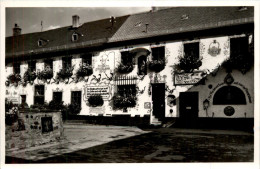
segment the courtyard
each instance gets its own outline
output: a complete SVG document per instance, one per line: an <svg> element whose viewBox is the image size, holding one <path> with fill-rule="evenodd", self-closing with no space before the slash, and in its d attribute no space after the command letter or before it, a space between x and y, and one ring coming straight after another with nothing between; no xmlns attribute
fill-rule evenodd
<svg viewBox="0 0 260 169"><path fill-rule="evenodd" d="M254 134L242 131L219 130L186 129L168 128L146 129L144 130L134 127L106 126L90 125L83 124L79 125L71 125L65 124L65 140L59 143L40 146L22 150L10 151L6 153L6 163L94 163L159 163L190 162L253 162L254 158Z"/></svg>

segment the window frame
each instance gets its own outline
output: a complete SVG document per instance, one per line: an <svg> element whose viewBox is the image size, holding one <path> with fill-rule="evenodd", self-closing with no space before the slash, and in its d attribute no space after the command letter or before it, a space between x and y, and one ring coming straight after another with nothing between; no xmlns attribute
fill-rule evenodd
<svg viewBox="0 0 260 169"><path fill-rule="evenodd" d="M86 53L88 54L83 54L81 55L82 63L81 61L82 65L87 64L85 65L90 65L91 66L92 65L92 61L93 55L90 53Z"/></svg>
<svg viewBox="0 0 260 169"><path fill-rule="evenodd" d="M157 47L153 47L152 46L151 51L152 60L165 60L165 46L155 46ZM159 50L162 49L162 51Z"/></svg>
<svg viewBox="0 0 260 169"><path fill-rule="evenodd" d="M28 64L28 70L32 71L36 71L36 60L30 60L26 63Z"/></svg>
<svg viewBox="0 0 260 169"><path fill-rule="evenodd" d="M72 66L72 56L65 56L67 57L62 57L62 66L63 70L65 68L71 68Z"/></svg>
<svg viewBox="0 0 260 169"><path fill-rule="evenodd" d="M131 84L127 85L117 85L117 93L121 96L125 97L132 96L136 96L137 92L136 88L136 84Z"/></svg>
<svg viewBox="0 0 260 169"><path fill-rule="evenodd" d="M79 102L79 106L81 107L82 103L82 91L71 91L71 105L73 102L77 102L75 103ZM80 93L81 94L75 97L74 93L75 95L76 93Z"/></svg>
<svg viewBox="0 0 260 169"><path fill-rule="evenodd" d="M184 43L183 46L184 57L187 57L189 55L194 56L192 57L197 56L197 59L200 59L200 42L198 41L193 41L195 42ZM191 54L191 52L195 53L196 54ZM192 50L190 49L195 48ZM195 47L196 44L196 49ZM195 46L192 46L193 45ZM195 50L197 51L194 51Z"/></svg>
<svg viewBox="0 0 260 169"><path fill-rule="evenodd" d="M53 71L53 59L45 59L44 62L44 67L46 70L47 66L51 65L50 66L50 67Z"/></svg>
<svg viewBox="0 0 260 169"><path fill-rule="evenodd" d="M61 103L63 100L63 92L58 91L54 91L53 94L52 100L55 101L56 101L59 103ZM57 93L61 94L60 99L57 101L57 96L56 98L55 95L55 94L59 94ZM59 97L59 96L58 95L58 97Z"/></svg>
<svg viewBox="0 0 260 169"><path fill-rule="evenodd" d="M43 85L35 85L34 90L34 104L44 104L45 100L45 86ZM43 90L40 90L39 91L42 91L43 94L41 94L37 95L36 93L37 91L38 93L38 89L36 89L40 87L43 87ZM35 100L39 100L39 98L43 99L43 101L39 103L36 102L39 102Z"/></svg>

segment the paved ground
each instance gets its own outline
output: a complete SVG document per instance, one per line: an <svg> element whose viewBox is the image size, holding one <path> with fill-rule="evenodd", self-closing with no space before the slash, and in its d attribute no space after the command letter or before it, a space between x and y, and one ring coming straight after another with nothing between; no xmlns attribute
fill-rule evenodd
<svg viewBox="0 0 260 169"><path fill-rule="evenodd" d="M109 133L115 132L111 129L102 128L98 129L93 127L92 133L87 133L83 126L81 129L69 130L64 131L68 134L69 139L83 138L68 145L65 144L59 148L55 147L41 150L38 154L45 154L48 158L33 160L26 160L19 158L13 158L7 157L7 163L117 163L166 162L253 162L254 145L253 142L254 139L253 134L239 131L203 130L179 129L167 128L157 129L153 129L152 132L147 133L138 129L130 130L126 128L119 128L111 137ZM72 146L80 148L80 149L66 153L60 152L63 148L68 149L68 146ZM98 141L101 137L105 137L107 141L105 145ZM48 157L50 151L58 152L55 157ZM136 136L132 137L125 133L135 133ZM97 143L95 142L101 143L95 146L94 146L89 143ZM112 140L118 138L118 140L114 141ZM120 139L124 137L126 139ZM76 131L76 133L71 133Z"/></svg>

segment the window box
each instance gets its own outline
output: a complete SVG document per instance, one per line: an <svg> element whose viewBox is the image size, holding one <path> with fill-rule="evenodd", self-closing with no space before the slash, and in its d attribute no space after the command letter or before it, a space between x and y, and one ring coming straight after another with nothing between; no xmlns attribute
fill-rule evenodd
<svg viewBox="0 0 260 169"><path fill-rule="evenodd" d="M120 95L115 95L115 97L114 95L112 99L113 101L113 105L115 109L123 109L129 107L135 107L136 105L136 100L137 100L136 96L131 95L130 97L130 95L126 97L124 97Z"/></svg>
<svg viewBox="0 0 260 169"><path fill-rule="evenodd" d="M69 79L73 74L73 68L62 68L57 74L58 78L61 79Z"/></svg>
<svg viewBox="0 0 260 169"><path fill-rule="evenodd" d="M24 73L24 77L23 77L25 84L28 82L32 82L33 84L33 82L37 77L37 75L35 71L31 71L31 69L29 69Z"/></svg>
<svg viewBox="0 0 260 169"><path fill-rule="evenodd" d="M133 63L124 64L120 63L117 69L118 72L121 73L130 73L133 69Z"/></svg>
<svg viewBox="0 0 260 169"><path fill-rule="evenodd" d="M165 67L165 60L159 59L161 60L156 60L148 61L148 65L149 69L153 71L158 72L162 71Z"/></svg>
<svg viewBox="0 0 260 169"><path fill-rule="evenodd" d="M21 77L20 74L12 74L8 76L7 79L6 83L5 83L8 87L11 83L12 84L16 87L17 87L19 82L21 81Z"/></svg>
<svg viewBox="0 0 260 169"><path fill-rule="evenodd" d="M93 74L93 69L91 65L86 64L86 66L84 63L83 66L82 64L78 70L77 70L76 74L77 78L84 78L85 76L89 76Z"/></svg>
<svg viewBox="0 0 260 169"><path fill-rule="evenodd" d="M37 77L38 79L46 81L51 79L53 76L53 71L50 67L46 67L45 69L39 72L38 71Z"/></svg>
<svg viewBox="0 0 260 169"><path fill-rule="evenodd" d="M194 69L198 69L202 64L201 60L199 56L199 42L194 42L196 43L190 43L184 44L184 57L179 58L179 64L177 66L178 69L183 70L188 73L191 72L193 72Z"/></svg>

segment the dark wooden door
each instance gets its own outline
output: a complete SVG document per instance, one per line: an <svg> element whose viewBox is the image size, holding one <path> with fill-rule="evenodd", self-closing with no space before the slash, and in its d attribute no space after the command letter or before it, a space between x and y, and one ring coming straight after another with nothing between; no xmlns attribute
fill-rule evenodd
<svg viewBox="0 0 260 169"><path fill-rule="evenodd" d="M179 106L180 118L193 119L198 117L198 92L182 92L180 93L179 102Z"/></svg>
<svg viewBox="0 0 260 169"><path fill-rule="evenodd" d="M153 115L160 120L165 117L165 83L155 83L157 84L152 84L152 93L153 109Z"/></svg>

